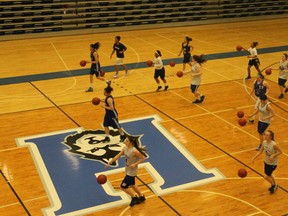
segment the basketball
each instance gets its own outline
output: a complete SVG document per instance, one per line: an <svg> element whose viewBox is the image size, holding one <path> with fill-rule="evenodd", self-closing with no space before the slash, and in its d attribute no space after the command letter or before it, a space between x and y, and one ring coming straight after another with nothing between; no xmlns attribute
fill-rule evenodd
<svg viewBox="0 0 288 216"><path fill-rule="evenodd" d="M269 75L272 73L272 69L271 68L267 68L265 71L266 74Z"/></svg>
<svg viewBox="0 0 288 216"><path fill-rule="evenodd" d="M153 61L149 60L146 62L146 63L148 67L151 67L153 65Z"/></svg>
<svg viewBox="0 0 288 216"><path fill-rule="evenodd" d="M237 113L237 117L240 118L244 117L244 112L242 111L238 111Z"/></svg>
<svg viewBox="0 0 288 216"><path fill-rule="evenodd" d="M86 61L85 60L81 60L80 62L80 66L82 66L82 67L86 66Z"/></svg>
<svg viewBox="0 0 288 216"><path fill-rule="evenodd" d="M100 76L103 77L105 76L105 72L101 70L100 72Z"/></svg>
<svg viewBox="0 0 288 216"><path fill-rule="evenodd" d="M92 99L92 102L94 105L98 105L100 103L100 99L96 97Z"/></svg>
<svg viewBox="0 0 288 216"><path fill-rule="evenodd" d="M104 175L102 174L97 177L97 182L100 184L105 184L107 180L107 177Z"/></svg>
<svg viewBox="0 0 288 216"><path fill-rule="evenodd" d="M238 120L238 124L241 126L245 126L246 124L247 123L245 118L241 118Z"/></svg>
<svg viewBox="0 0 288 216"><path fill-rule="evenodd" d="M178 71L177 74L178 77L182 77L183 75L183 71Z"/></svg>
<svg viewBox="0 0 288 216"><path fill-rule="evenodd" d="M176 65L174 61L171 61L170 64L171 67L174 67Z"/></svg>
<svg viewBox="0 0 288 216"><path fill-rule="evenodd" d="M241 45L237 45L236 48L237 51L241 51L243 48Z"/></svg>
<svg viewBox="0 0 288 216"><path fill-rule="evenodd" d="M247 176L247 172L244 168L240 168L238 171L238 176L242 178L246 177Z"/></svg>

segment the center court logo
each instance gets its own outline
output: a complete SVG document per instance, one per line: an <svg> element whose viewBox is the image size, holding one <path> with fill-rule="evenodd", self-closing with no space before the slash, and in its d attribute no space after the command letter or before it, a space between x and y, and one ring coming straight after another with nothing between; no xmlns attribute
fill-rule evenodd
<svg viewBox="0 0 288 216"><path fill-rule="evenodd" d="M124 170L124 160L119 160L119 164L114 164L114 166L104 170L104 165L120 151L124 144L119 142L120 138L118 132L113 131L111 140L108 144L102 142L105 136L104 131L100 130L83 130L83 127L69 130L16 139L18 146L28 146L29 148L42 181L50 200L51 206L43 209L43 215L63 215L67 216L87 214L109 208L113 208L120 205L128 204L131 200L125 193L118 190L116 192L109 182L109 175L117 173L125 175ZM189 188L219 180L225 177L216 169L206 169L169 133L160 125L161 118L156 115L127 120L121 123L127 134L137 137L142 144L146 146L149 158L139 166L144 168L151 176L155 180L149 186L157 196ZM108 176L108 182L103 185L99 185L96 180L96 176L101 173ZM182 177L175 179L175 175Z"/></svg>
<svg viewBox="0 0 288 216"><path fill-rule="evenodd" d="M88 159L96 161L104 164L105 165L114 157L121 151L125 144L119 142L120 137L118 132L112 131L111 136L110 142L103 142L105 135L104 131L100 130L92 131L93 130L88 130L80 133L73 134L66 137L63 143L70 147L69 153L77 154L83 157L83 159ZM118 162L114 162L111 166L116 166Z"/></svg>

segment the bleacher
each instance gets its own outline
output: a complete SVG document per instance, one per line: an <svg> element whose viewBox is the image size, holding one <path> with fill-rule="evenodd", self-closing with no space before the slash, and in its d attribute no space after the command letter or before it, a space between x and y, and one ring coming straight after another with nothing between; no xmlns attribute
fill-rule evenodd
<svg viewBox="0 0 288 216"><path fill-rule="evenodd" d="M84 31L91 31L115 29L115 27L132 27L151 26L158 24L162 24L166 26L170 24L191 25L196 21L204 23L210 21L219 22L236 19L236 18L249 19L256 17L264 18L269 17L288 16L288 0L124 0L32 0L1 0L0 5L0 40L2 36L35 34L53 32L71 33L71 31L79 34Z"/></svg>

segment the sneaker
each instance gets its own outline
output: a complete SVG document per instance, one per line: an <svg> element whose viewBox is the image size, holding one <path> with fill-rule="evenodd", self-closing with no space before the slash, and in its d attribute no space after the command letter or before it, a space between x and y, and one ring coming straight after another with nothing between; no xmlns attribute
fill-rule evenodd
<svg viewBox="0 0 288 216"><path fill-rule="evenodd" d="M251 76L248 76L244 79L248 80L246 79L251 79Z"/></svg>
<svg viewBox="0 0 288 216"><path fill-rule="evenodd" d="M288 92L288 88L286 87L284 92L287 93Z"/></svg>
<svg viewBox="0 0 288 216"><path fill-rule="evenodd" d="M105 81L108 86L110 86L111 85L111 81L109 80L107 80Z"/></svg>
<svg viewBox="0 0 288 216"><path fill-rule="evenodd" d="M102 140L102 142L110 142L110 138L107 136L106 135L105 139Z"/></svg>
<svg viewBox="0 0 288 216"><path fill-rule="evenodd" d="M167 86L169 85L165 86L164 91L166 91L167 90L169 86Z"/></svg>
<svg viewBox="0 0 288 216"><path fill-rule="evenodd" d="M135 204L139 204L140 202L138 197L136 196L131 198L133 199L131 200L130 205L131 207L135 205Z"/></svg>
<svg viewBox="0 0 288 216"><path fill-rule="evenodd" d="M254 119L249 119L248 122L249 124L253 124L254 123Z"/></svg>
<svg viewBox="0 0 288 216"><path fill-rule="evenodd" d="M118 78L118 74L116 74L112 77L117 78Z"/></svg>
<svg viewBox="0 0 288 216"><path fill-rule="evenodd" d="M126 135L124 134L125 135L120 135L120 142L124 142L125 138L126 140Z"/></svg>
<svg viewBox="0 0 288 216"><path fill-rule="evenodd" d="M202 95L200 98L201 102L203 102L205 98L205 95Z"/></svg>
<svg viewBox="0 0 288 216"><path fill-rule="evenodd" d="M270 191L271 194L275 193L278 188L278 187L277 183L276 185L274 185Z"/></svg>
<svg viewBox="0 0 288 216"><path fill-rule="evenodd" d="M93 92L93 88L91 87L90 87L84 91L88 92Z"/></svg>
<svg viewBox="0 0 288 216"><path fill-rule="evenodd" d="M280 99L284 98L284 94L280 94L278 98Z"/></svg>
<svg viewBox="0 0 288 216"><path fill-rule="evenodd" d="M270 189L269 187L268 190L269 191L271 192L273 189L274 185L271 185Z"/></svg>
<svg viewBox="0 0 288 216"><path fill-rule="evenodd" d="M155 90L158 91L163 87L161 86L157 86L159 87Z"/></svg>
<svg viewBox="0 0 288 216"><path fill-rule="evenodd" d="M263 144L259 144L257 148L255 149L258 151L261 149L262 145Z"/></svg>
<svg viewBox="0 0 288 216"><path fill-rule="evenodd" d="M191 103L201 103L202 101L198 99L196 99L196 100Z"/></svg>
<svg viewBox="0 0 288 216"><path fill-rule="evenodd" d="M140 203L144 202L146 199L144 195L140 196L139 199Z"/></svg>

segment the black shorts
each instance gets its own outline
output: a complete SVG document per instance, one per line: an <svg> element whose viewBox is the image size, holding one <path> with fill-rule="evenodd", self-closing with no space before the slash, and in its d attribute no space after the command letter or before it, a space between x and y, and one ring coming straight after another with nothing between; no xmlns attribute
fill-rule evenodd
<svg viewBox="0 0 288 216"><path fill-rule="evenodd" d="M187 63L191 62L191 54L190 53L188 54L184 54L184 56L183 63Z"/></svg>
<svg viewBox="0 0 288 216"><path fill-rule="evenodd" d="M199 85L192 85L191 83L190 88L192 93L198 92L197 91L199 87Z"/></svg>
<svg viewBox="0 0 288 216"><path fill-rule="evenodd" d="M258 121L258 132L259 134L263 134L268 127L269 125L269 123Z"/></svg>
<svg viewBox="0 0 288 216"><path fill-rule="evenodd" d="M104 121L103 126L105 127L109 127L109 126L114 128L115 129L121 128L121 125L119 123L117 118L116 117L112 117L112 116L106 114L104 117Z"/></svg>
<svg viewBox="0 0 288 216"><path fill-rule="evenodd" d="M273 172L277 167L277 165L269 165L264 162L264 171L267 176L271 176Z"/></svg>
<svg viewBox="0 0 288 216"><path fill-rule="evenodd" d="M130 187L131 186L135 185L135 176L130 176L126 175L121 184L121 188L126 189Z"/></svg>
<svg viewBox="0 0 288 216"><path fill-rule="evenodd" d="M278 78L278 85L280 86L284 86L285 88L285 84L287 80L286 79Z"/></svg>
<svg viewBox="0 0 288 216"><path fill-rule="evenodd" d="M98 70L96 64L91 64L90 73L90 75L94 75L94 73L96 77L99 77L100 75L100 70Z"/></svg>
<svg viewBox="0 0 288 216"><path fill-rule="evenodd" d="M164 68L157 70L159 69L155 69L154 76L154 78L158 78L160 76L161 79L163 80L165 77L165 68L163 67Z"/></svg>
<svg viewBox="0 0 288 216"><path fill-rule="evenodd" d="M248 64L249 66L253 66L257 68L258 68L258 67L260 64L260 60L257 58L249 60Z"/></svg>

